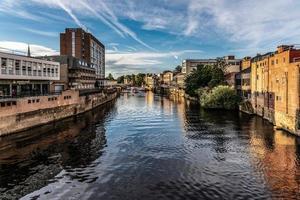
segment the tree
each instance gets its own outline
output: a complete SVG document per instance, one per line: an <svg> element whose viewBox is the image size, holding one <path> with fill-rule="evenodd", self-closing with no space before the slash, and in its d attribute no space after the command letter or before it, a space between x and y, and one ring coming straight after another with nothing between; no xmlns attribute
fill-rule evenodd
<svg viewBox="0 0 300 200"><path fill-rule="evenodd" d="M114 78L112 74L110 72L107 78L109 80L114 80Z"/></svg>
<svg viewBox="0 0 300 200"><path fill-rule="evenodd" d="M145 76L147 75L140 73L136 75L135 80L135 84L140 87L141 86L145 84Z"/></svg>
<svg viewBox="0 0 300 200"><path fill-rule="evenodd" d="M196 70L195 70L190 74L186 77L185 81L186 93L190 95L191 96L197 96L196 90L205 87L212 88L218 85L223 84L225 83L224 74L223 70L216 65L199 65Z"/></svg>
<svg viewBox="0 0 300 200"><path fill-rule="evenodd" d="M224 58L220 58L220 57L216 59L216 63L214 65L215 67L222 70L224 74L225 74L229 65Z"/></svg>
<svg viewBox="0 0 300 200"><path fill-rule="evenodd" d="M183 68L179 65L175 68L174 73L176 74L181 73L182 69Z"/></svg>
<svg viewBox="0 0 300 200"><path fill-rule="evenodd" d="M125 82L124 81L125 76L123 75L117 78L117 83L121 84Z"/></svg>

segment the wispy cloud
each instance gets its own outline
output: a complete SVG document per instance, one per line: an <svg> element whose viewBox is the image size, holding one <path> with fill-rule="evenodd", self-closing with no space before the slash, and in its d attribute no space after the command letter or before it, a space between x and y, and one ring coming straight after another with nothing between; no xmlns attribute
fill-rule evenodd
<svg viewBox="0 0 300 200"><path fill-rule="evenodd" d="M106 65L109 71L119 75L123 73L127 74L132 72L132 70L143 72L154 72L158 73L161 69L161 65L163 64L165 59L178 59L178 57L186 54L195 53L199 54L200 53L204 53L200 50L184 50L180 51L162 52L116 52L113 50L106 50Z"/></svg>
<svg viewBox="0 0 300 200"><path fill-rule="evenodd" d="M19 28L22 30L35 34L44 36L49 37L57 37L59 34L55 32L51 32L38 30L34 29L27 28L23 27L25 28Z"/></svg>
<svg viewBox="0 0 300 200"><path fill-rule="evenodd" d="M17 51L15 52L26 54L26 53L28 49L28 44L23 42L7 41L0 41L0 51L7 51L12 52ZM41 45L34 44L30 44L29 43L32 56L36 56L55 55L59 55L59 53L58 51Z"/></svg>
<svg viewBox="0 0 300 200"><path fill-rule="evenodd" d="M78 19L77 15L89 16L90 17L95 17L111 28L122 37L126 37L127 36L131 38L140 44L148 48L148 49L155 50L155 49L140 39L135 32L120 22L118 17L115 14L114 10L107 6L106 2L102 0L100 1L90 1L86 0L78 1L75 5L73 0L31 0L32 2L37 3L41 5L46 5L52 7L57 6L65 11L74 21L77 25L81 27L86 29L85 25Z"/></svg>

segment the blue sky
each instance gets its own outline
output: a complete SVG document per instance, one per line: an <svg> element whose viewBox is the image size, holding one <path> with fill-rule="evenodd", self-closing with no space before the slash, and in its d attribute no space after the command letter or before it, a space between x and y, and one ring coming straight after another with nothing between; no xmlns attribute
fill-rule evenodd
<svg viewBox="0 0 300 200"><path fill-rule="evenodd" d="M163 70L175 68L185 58L206 58L233 55L241 58L245 56L252 56L260 52L273 51L280 44L300 44L300 0L294 0L172 0L80 0L0 0L0 47L23 51L27 49L26 44L30 44L34 55L48 55L59 54L59 33L64 31L65 27L82 27L87 29L106 45L106 63L107 73L112 72L115 76L140 72L153 72L158 73Z"/></svg>

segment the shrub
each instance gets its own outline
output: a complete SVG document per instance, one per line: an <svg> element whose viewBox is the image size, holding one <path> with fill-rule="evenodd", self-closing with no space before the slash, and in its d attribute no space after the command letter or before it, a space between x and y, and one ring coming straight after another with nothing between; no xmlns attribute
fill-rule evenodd
<svg viewBox="0 0 300 200"><path fill-rule="evenodd" d="M237 109L238 106L240 102L240 97L236 94L235 90L228 86L224 86L220 85L221 86L214 87L211 91L207 89L204 89L198 90L198 94L200 98L200 103L203 108L216 109L229 109L227 110L233 109Z"/></svg>

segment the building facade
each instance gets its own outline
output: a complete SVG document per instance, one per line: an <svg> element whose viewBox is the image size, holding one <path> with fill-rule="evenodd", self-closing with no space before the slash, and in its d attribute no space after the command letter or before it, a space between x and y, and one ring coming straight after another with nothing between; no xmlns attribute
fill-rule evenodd
<svg viewBox="0 0 300 200"><path fill-rule="evenodd" d="M58 81L60 78L60 65L58 62L46 61L41 59L25 56L7 53L0 52L0 61L1 65L0 76L0 97L4 97L9 96L13 97L45 94L50 92L50 87L54 81Z"/></svg>
<svg viewBox="0 0 300 200"><path fill-rule="evenodd" d="M42 59L59 62L61 67L61 73L60 80L56 82L59 84L59 83L64 86L63 90L68 89L75 89L79 90L88 89L94 89L99 84L96 79L96 76L95 69L87 66L84 60L76 58L72 56L44 56L46 57L42 57Z"/></svg>
<svg viewBox="0 0 300 200"><path fill-rule="evenodd" d="M87 32L80 28L67 28L64 33L60 33L60 51L61 55L66 55L74 57L82 61L82 65L86 67L92 68L95 70L96 78L101 84L105 78L105 46L95 37L90 33Z"/></svg>
<svg viewBox="0 0 300 200"><path fill-rule="evenodd" d="M173 72L169 71L164 71L166 72L163 72L162 76L162 80L164 85L171 85L173 81Z"/></svg>
<svg viewBox="0 0 300 200"><path fill-rule="evenodd" d="M251 97L251 57L246 57L242 59L241 64L241 83L242 97L245 99L250 99Z"/></svg>
<svg viewBox="0 0 300 200"><path fill-rule="evenodd" d="M234 87L239 94L241 93L241 76L240 72L241 70L240 68L241 64L241 60L240 59L236 59L235 56L232 55L223 57L227 66L225 72L225 79L228 85Z"/></svg>
<svg viewBox="0 0 300 200"><path fill-rule="evenodd" d="M183 60L182 65L182 73L185 74L189 74L193 71L197 69L198 66L205 65L211 65L216 63L218 61L215 59L186 59L188 60Z"/></svg>
<svg viewBox="0 0 300 200"><path fill-rule="evenodd" d="M277 51L263 55L258 55L252 59L251 70L251 81L252 103L255 113L267 119L272 122L277 126L292 132L299 134L299 130L300 126L299 121L299 115L300 75L299 69L300 63L300 49L297 49L292 46L282 45L277 48Z"/></svg>

